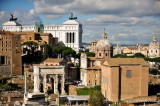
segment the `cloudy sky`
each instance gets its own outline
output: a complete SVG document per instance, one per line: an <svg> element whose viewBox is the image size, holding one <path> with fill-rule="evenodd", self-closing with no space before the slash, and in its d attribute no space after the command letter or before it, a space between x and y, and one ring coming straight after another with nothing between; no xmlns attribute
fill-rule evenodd
<svg viewBox="0 0 160 106"><path fill-rule="evenodd" d="M107 35L109 40L115 45L118 41L121 44L147 44L151 42L152 38L155 34L160 38L160 0L0 0L0 29L2 29L2 24L7 21L8 21L10 17L10 13L14 13L14 16L18 18L17 21L23 25L34 25L35 22L39 21L43 21L44 24L56 24L60 25L67 20L70 15L70 10L75 14L73 15L78 17L78 21L82 23L84 32L83 33L83 42L89 43L93 40L101 39L101 34L106 28Z"/></svg>

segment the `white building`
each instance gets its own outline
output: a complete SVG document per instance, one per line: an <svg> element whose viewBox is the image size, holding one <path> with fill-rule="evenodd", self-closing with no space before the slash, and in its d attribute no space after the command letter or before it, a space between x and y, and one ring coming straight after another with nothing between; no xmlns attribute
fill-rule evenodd
<svg viewBox="0 0 160 106"><path fill-rule="evenodd" d="M153 41L149 44L149 51L148 56L152 58L156 57L160 57L160 42L159 44L158 39L156 35L153 37Z"/></svg>
<svg viewBox="0 0 160 106"><path fill-rule="evenodd" d="M23 26L17 22L15 21L17 20L11 20L3 24L3 30L14 32L23 32L30 31L39 32L50 33L54 36L52 37L57 37L59 42L59 43L63 45L63 44L68 47L70 47L76 51L78 52L80 47L82 46L82 35L83 31L82 28L82 24L78 22L76 17L75 16L74 18L72 13L71 16L67 21L62 24L64 25L43 25L41 22L37 23L36 21L35 25L27 26Z"/></svg>
<svg viewBox="0 0 160 106"><path fill-rule="evenodd" d="M113 54L114 56L118 54L123 54L123 48L121 47L119 42L118 41L117 46L114 47Z"/></svg>

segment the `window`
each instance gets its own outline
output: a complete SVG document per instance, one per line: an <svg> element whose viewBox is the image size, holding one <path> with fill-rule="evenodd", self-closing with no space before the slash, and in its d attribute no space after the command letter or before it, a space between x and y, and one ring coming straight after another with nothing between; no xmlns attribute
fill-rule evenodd
<svg viewBox="0 0 160 106"><path fill-rule="evenodd" d="M95 85L97 85L97 81L95 79Z"/></svg>
<svg viewBox="0 0 160 106"><path fill-rule="evenodd" d="M0 56L0 65L4 65L5 63L5 57L4 56Z"/></svg>
<svg viewBox="0 0 160 106"><path fill-rule="evenodd" d="M97 74L95 74L95 78L97 78Z"/></svg>
<svg viewBox="0 0 160 106"><path fill-rule="evenodd" d="M101 53L99 53L99 56L101 56Z"/></svg>
<svg viewBox="0 0 160 106"><path fill-rule="evenodd" d="M108 56L108 53L106 53L106 56Z"/></svg>
<svg viewBox="0 0 160 106"><path fill-rule="evenodd" d="M126 73L126 77L130 78L131 76L132 78L132 74L131 70L127 70Z"/></svg>

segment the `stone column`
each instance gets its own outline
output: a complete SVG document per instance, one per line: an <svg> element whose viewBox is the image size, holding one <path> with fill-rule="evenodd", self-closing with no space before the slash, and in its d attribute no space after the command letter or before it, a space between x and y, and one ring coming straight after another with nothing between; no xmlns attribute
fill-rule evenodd
<svg viewBox="0 0 160 106"><path fill-rule="evenodd" d="M44 74L43 77L43 90L45 94L47 92L46 81L47 83L46 78L46 74Z"/></svg>
<svg viewBox="0 0 160 106"><path fill-rule="evenodd" d="M40 93L39 87L40 85L39 70L39 67L37 66L33 66L34 70L33 74L34 76L34 93Z"/></svg>
<svg viewBox="0 0 160 106"><path fill-rule="evenodd" d="M54 93L57 94L58 94L58 74L55 75L54 84Z"/></svg>
<svg viewBox="0 0 160 106"><path fill-rule="evenodd" d="M60 93L64 95L65 93L66 95L65 90L65 74L62 74L62 78L61 76L62 80L61 85L61 90L62 92Z"/></svg>
<svg viewBox="0 0 160 106"><path fill-rule="evenodd" d="M68 43L70 43L70 33L68 33Z"/></svg>
<svg viewBox="0 0 160 106"><path fill-rule="evenodd" d="M4 56L5 60L5 65L7 65L7 56Z"/></svg>
<svg viewBox="0 0 160 106"><path fill-rule="evenodd" d="M71 33L71 43L73 43L73 33Z"/></svg>
<svg viewBox="0 0 160 106"><path fill-rule="evenodd" d="M25 80L25 88L24 95L28 94L27 93L27 72L24 72Z"/></svg>

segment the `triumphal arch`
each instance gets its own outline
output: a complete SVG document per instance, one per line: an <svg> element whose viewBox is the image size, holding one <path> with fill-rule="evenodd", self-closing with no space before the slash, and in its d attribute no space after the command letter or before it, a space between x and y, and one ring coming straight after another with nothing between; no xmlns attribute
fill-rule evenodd
<svg viewBox="0 0 160 106"><path fill-rule="evenodd" d="M34 65L33 67L34 73L33 71L34 79L34 93L40 93L40 92L44 93L51 92L56 94L60 93L61 94L65 94L65 66L48 66Z"/></svg>

